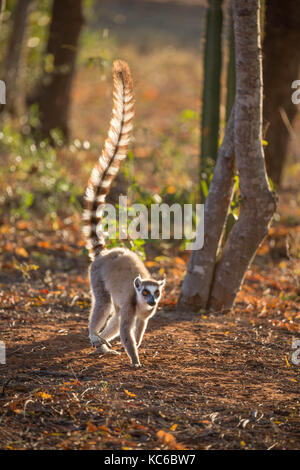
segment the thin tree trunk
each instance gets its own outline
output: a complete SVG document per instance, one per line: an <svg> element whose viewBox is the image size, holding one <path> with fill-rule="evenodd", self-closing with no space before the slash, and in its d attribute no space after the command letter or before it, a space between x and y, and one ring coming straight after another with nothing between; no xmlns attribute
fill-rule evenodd
<svg viewBox="0 0 300 470"><path fill-rule="evenodd" d="M300 0L270 0L266 2L265 33L263 46L264 62L264 119L267 131L265 137L268 144L265 149L268 174L276 185L281 186L282 172L286 158L289 139L289 133L281 117L280 111L282 107L292 125L297 113L297 106L292 103L291 96L292 92L291 85L293 81L299 78L300 54L299 50L300 40Z"/></svg>
<svg viewBox="0 0 300 470"><path fill-rule="evenodd" d="M241 196L240 216L232 231L224 249L223 255L217 266L209 304L210 308L215 311L227 310L231 308L243 281L246 271L263 239L267 235L270 222L276 207L275 199L269 187L266 174L262 143L262 68L260 50L259 0L233 0L233 8L236 55L236 91L234 133L236 162L238 171Z"/></svg>
<svg viewBox="0 0 300 470"><path fill-rule="evenodd" d="M235 55L234 36L233 23L232 14L232 10L230 10L230 21L229 52L229 56L227 70L227 83L226 106L226 123L229 120L233 106L235 98L236 79L235 78Z"/></svg>
<svg viewBox="0 0 300 470"><path fill-rule="evenodd" d="M206 170L208 165L212 167L217 158L218 149L219 127L220 91L221 63L222 63L221 46L222 18L222 0L209 0L209 4L207 12L205 53L204 56L204 72L203 103L201 129L201 159L200 164L202 172Z"/></svg>
<svg viewBox="0 0 300 470"><path fill-rule="evenodd" d="M53 58L53 67L44 71L43 75L35 93L26 101L30 104L37 103L39 107L40 119L40 126L38 130L41 136L48 136L51 130L57 128L61 130L63 136L67 138L69 134L68 119L71 86L75 65L78 41L81 28L83 23L82 6L82 0L63 0L65 1L54 0L52 12L52 17L46 54L46 57Z"/></svg>
<svg viewBox="0 0 300 470"><path fill-rule="evenodd" d="M3 111L4 107L6 104L6 86L5 81L1 80L0 81L0 113ZM3 15L6 7L6 0L0 0L0 29L2 26Z"/></svg>
<svg viewBox="0 0 300 470"><path fill-rule="evenodd" d="M0 26L2 25L3 15L5 11L6 5L6 0L0 0Z"/></svg>
<svg viewBox="0 0 300 470"><path fill-rule="evenodd" d="M20 62L25 34L29 7L31 0L18 0L13 16L13 22L4 64L4 80L6 84L6 105L5 109L12 114L16 114L18 107L17 101L18 93Z"/></svg>
<svg viewBox="0 0 300 470"><path fill-rule="evenodd" d="M177 307L180 309L187 309L195 311L206 308L209 297L219 246L224 228L233 190L234 156L234 109L233 109L225 134L219 153L208 195L205 202L204 213L204 228L205 232L203 249L192 251L186 276L183 283Z"/></svg>

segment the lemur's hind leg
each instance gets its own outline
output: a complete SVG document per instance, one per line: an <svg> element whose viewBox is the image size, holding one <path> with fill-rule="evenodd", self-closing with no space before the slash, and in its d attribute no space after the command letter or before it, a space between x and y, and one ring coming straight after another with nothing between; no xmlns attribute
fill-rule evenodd
<svg viewBox="0 0 300 470"><path fill-rule="evenodd" d="M101 339L107 342L109 342L118 336L119 336L120 332L120 317L116 311L111 318L109 320L107 325L103 331L100 334ZM120 353L110 348L109 348L107 344L103 344L100 349L103 354L108 353L113 354L117 354L119 355Z"/></svg>
<svg viewBox="0 0 300 470"><path fill-rule="evenodd" d="M120 316L116 313L115 312L111 318L110 318L108 323L104 330L101 333L101 337L108 342L109 342L118 336L119 336L120 332Z"/></svg>
<svg viewBox="0 0 300 470"><path fill-rule="evenodd" d="M99 331L104 328L106 323L109 316L113 310L113 304L110 295L105 288L104 283L100 280L91 279L92 295L92 306L90 315L89 320L89 334L90 340L92 345L98 347L106 341L101 340L101 338L99 335Z"/></svg>

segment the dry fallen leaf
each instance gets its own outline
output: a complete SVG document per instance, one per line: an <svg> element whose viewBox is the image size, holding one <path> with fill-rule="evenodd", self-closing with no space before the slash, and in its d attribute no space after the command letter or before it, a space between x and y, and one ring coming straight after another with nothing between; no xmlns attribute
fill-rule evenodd
<svg viewBox="0 0 300 470"><path fill-rule="evenodd" d="M136 395L132 393L125 389L124 388L124 392L129 396L132 397L136 397Z"/></svg>
<svg viewBox="0 0 300 470"><path fill-rule="evenodd" d="M91 422L89 420L87 423L87 431L89 432L93 432L97 431L97 427Z"/></svg>
<svg viewBox="0 0 300 470"><path fill-rule="evenodd" d="M170 431L175 431L177 429L178 425L179 424L175 424L170 427Z"/></svg>
<svg viewBox="0 0 300 470"><path fill-rule="evenodd" d="M145 263L146 267L153 267L157 266L157 263L153 261L146 261Z"/></svg>
<svg viewBox="0 0 300 470"><path fill-rule="evenodd" d="M15 252L16 254L25 258L28 258L29 256L29 255L25 248L21 247L17 247L15 250Z"/></svg>
<svg viewBox="0 0 300 470"><path fill-rule="evenodd" d="M169 447L173 450L185 450L184 446L178 443L173 435L162 430L160 430L157 432L157 436L160 442L165 445Z"/></svg>
<svg viewBox="0 0 300 470"><path fill-rule="evenodd" d="M44 392L38 392L37 391L36 396L38 396L44 399L49 399L53 397L51 395Z"/></svg>
<svg viewBox="0 0 300 470"><path fill-rule="evenodd" d="M284 356L287 366L290 367L289 360L288 362L287 356Z"/></svg>

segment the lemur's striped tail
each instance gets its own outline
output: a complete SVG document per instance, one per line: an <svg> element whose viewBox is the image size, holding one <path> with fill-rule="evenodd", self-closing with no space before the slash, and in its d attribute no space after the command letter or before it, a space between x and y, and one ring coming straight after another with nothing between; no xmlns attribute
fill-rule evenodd
<svg viewBox="0 0 300 470"><path fill-rule="evenodd" d="M130 71L126 62L117 59L113 65L114 82L113 97L113 107L112 116L108 133L101 156L92 171L85 194L85 209L83 215L84 226L83 231L87 241L86 246L89 251L89 255L92 260L98 255L105 246L104 234L101 231L101 223L96 233L97 225L101 220L106 196L108 193L112 182L117 174L122 160L126 158L128 145L130 141L133 125L134 109L133 86Z"/></svg>

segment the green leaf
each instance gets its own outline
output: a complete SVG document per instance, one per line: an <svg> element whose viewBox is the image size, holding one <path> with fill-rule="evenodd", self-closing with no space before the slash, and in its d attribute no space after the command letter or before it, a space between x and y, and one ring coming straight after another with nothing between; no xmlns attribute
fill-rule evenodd
<svg viewBox="0 0 300 470"><path fill-rule="evenodd" d="M204 197L206 198L208 194L208 186L206 181L205 180L201 180L201 186Z"/></svg>

